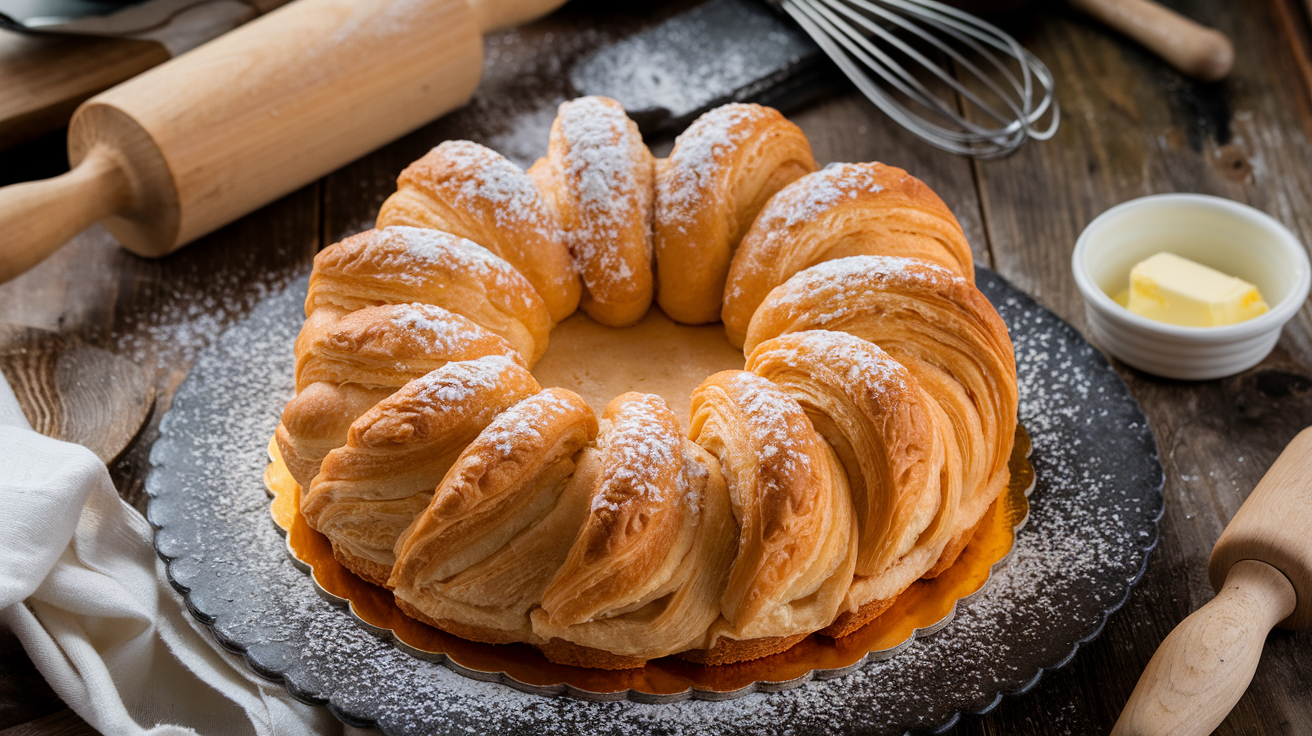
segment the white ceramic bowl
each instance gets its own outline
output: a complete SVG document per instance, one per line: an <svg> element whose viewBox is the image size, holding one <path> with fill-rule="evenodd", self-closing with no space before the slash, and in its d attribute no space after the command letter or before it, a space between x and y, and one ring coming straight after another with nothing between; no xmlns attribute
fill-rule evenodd
<svg viewBox="0 0 1312 736"><path fill-rule="evenodd" d="M1087 226L1077 241L1072 259L1075 280L1085 300L1088 326L1094 341L1129 365L1160 376L1188 380L1212 379L1236 374L1260 362L1277 343L1283 325L1299 311L1308 296L1312 275L1306 250L1288 229L1261 211L1228 199L1196 194L1164 194L1134 199L1109 209ZM1166 324L1132 313L1110 297L1128 287L1130 269L1140 261L1160 251L1168 251L1256 284L1271 310L1248 321L1220 327L1187 327Z"/></svg>

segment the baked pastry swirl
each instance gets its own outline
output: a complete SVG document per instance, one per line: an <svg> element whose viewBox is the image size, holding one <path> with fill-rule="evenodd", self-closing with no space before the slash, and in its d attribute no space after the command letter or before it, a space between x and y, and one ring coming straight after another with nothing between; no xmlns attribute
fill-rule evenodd
<svg viewBox="0 0 1312 736"><path fill-rule="evenodd" d="M847 478L835 452L818 434L801 406L785 389L760 376L743 371L725 371L709 377L692 395L691 438L718 458L728 487L738 531L737 550L720 603L720 618L712 630L713 648L695 655L696 660L711 664L741 660L770 638L769 648L785 646L832 623L849 588L857 555L857 530Z"/></svg>
<svg viewBox="0 0 1312 736"><path fill-rule="evenodd" d="M532 284L545 303L552 320L558 322L573 313L579 304L581 287L575 266L565 246L556 219L531 177L496 152L470 141L448 141L438 146L405 169L398 179L398 190L381 206L376 227L403 225L431 228L476 241L518 269Z"/></svg>
<svg viewBox="0 0 1312 736"><path fill-rule="evenodd" d="M396 544L398 562L388 582L402 611L466 638L492 643L537 640L529 621L530 610L540 604L548 583L568 555L574 534L586 517L590 500L590 472L578 472L577 455L596 438L598 423L592 411L578 395L555 387L526 398L499 415L463 451L437 489L425 513L419 515Z"/></svg>
<svg viewBox="0 0 1312 736"><path fill-rule="evenodd" d="M580 307L600 324L618 327L634 324L647 313L653 294L652 253L653 182L655 161L635 125L616 101L602 97L585 97L562 103L551 130L548 154L529 170L558 219L565 240L581 275L584 289Z"/></svg>
<svg viewBox="0 0 1312 736"><path fill-rule="evenodd" d="M346 567L367 580L382 585L388 583L395 560L394 549L399 538L429 502L437 486L466 447L497 415L541 389L531 375L515 361L496 354L469 361L453 362L412 381L365 412L349 426L345 445L329 452L302 499L301 509L309 526L325 534L333 544L334 555Z"/></svg>
<svg viewBox="0 0 1312 736"><path fill-rule="evenodd" d="M809 144L801 130L773 109L758 105L734 103L717 108L701 116L678 138L669 158L659 163L656 184L655 254L659 288L657 300L662 310L675 321L692 325L713 322L720 318L721 296L734 252L758 214L776 192L816 168Z"/></svg>
<svg viewBox="0 0 1312 736"><path fill-rule="evenodd" d="M769 291L803 269L826 260L857 255L905 256L938 264L973 282L973 257L959 223L939 197L922 182L901 169L878 163L834 163L789 185L770 200L741 242L726 281L721 315L730 343L741 346L752 315Z"/></svg>
<svg viewBox="0 0 1312 736"><path fill-rule="evenodd" d="M407 383L449 363L498 354L524 366L524 360L508 342L461 316L432 304L406 304L369 307L347 314L309 334L304 334L298 343L296 381L298 393L288 404L277 432L281 452L295 480L306 486L320 470L320 464L329 451L344 445L351 423L368 409Z"/></svg>
<svg viewBox="0 0 1312 736"><path fill-rule="evenodd" d="M350 237L321 251L315 258L306 303L307 322L298 339L298 355L302 342L350 311L381 304L423 303L436 305L467 318L510 342L530 366L546 351L551 321L547 307L529 281L513 266L472 241L435 230L402 226L371 230Z"/></svg>
<svg viewBox="0 0 1312 736"><path fill-rule="evenodd" d="M856 523L856 562L843 612L832 632L852 630L884 610L896 595L933 565L946 542L960 495L960 460L945 433L952 431L941 411L908 370L874 344L841 332L816 330L787 334L760 344L748 357L746 368L778 385L798 401L841 460L849 482Z"/></svg>
<svg viewBox="0 0 1312 736"><path fill-rule="evenodd" d="M802 131L770 108L732 104L707 113L679 138L669 159L655 163L633 125L611 99L585 98L561 105L546 154L527 174L488 149L469 142L445 142L403 172L374 229L348 238L317 255L296 352L296 395L287 405L276 435L281 457L302 489L300 510L347 568L390 591L404 613L458 636L491 643L527 642L560 664L627 669L670 654L713 666L771 655L814 633L843 637L880 615L914 580L939 574L955 560L1006 483L1018 400L1012 347L1002 320L974 285L971 251L956 220L929 187L900 169L875 163L816 166ZM693 391L688 428L658 395L625 392L597 414L581 396L562 388L542 388L529 370L546 349L549 329L579 307L599 323L619 327L643 318L653 298L670 317L689 324L723 319L728 340L745 348L744 369L714 373Z"/></svg>
<svg viewBox="0 0 1312 736"><path fill-rule="evenodd" d="M704 450L684 437L676 418L659 396L629 392L614 399L604 411L597 446L582 462L595 463L589 512L564 562L543 595L542 606L532 613L534 630L547 641L540 646L549 657L567 664L616 668L638 667L646 660L703 646L708 627L718 614L720 591L735 548L726 487L717 463Z"/></svg>
<svg viewBox="0 0 1312 736"><path fill-rule="evenodd" d="M830 261L801 272L771 292L752 317L744 349L754 355L760 344L778 335L819 329L844 332L879 346L911 374L947 417L961 465L962 494L947 549L932 575L953 563L987 508L1006 485L1014 435L1018 399L1014 356L1005 325L985 297L967 280L939 266L917 259L859 256Z"/></svg>

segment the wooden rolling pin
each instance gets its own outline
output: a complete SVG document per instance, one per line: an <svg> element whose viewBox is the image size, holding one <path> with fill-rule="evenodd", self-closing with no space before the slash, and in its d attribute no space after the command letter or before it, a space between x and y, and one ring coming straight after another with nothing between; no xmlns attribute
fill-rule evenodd
<svg viewBox="0 0 1312 736"><path fill-rule="evenodd" d="M1227 77L1233 67L1235 56L1233 44L1227 36L1219 31L1201 25L1152 0L1069 0L1073 7L1099 20L1143 45L1186 75L1207 82L1215 82Z"/></svg>
<svg viewBox="0 0 1312 736"><path fill-rule="evenodd" d="M66 126L77 106L86 99L200 44L205 36L221 34L227 24L245 22L285 4L286 0L244 0L243 5L224 4L224 8L211 13L205 9L218 5L199 5L176 11L168 22L136 31L139 35L109 36L75 35L58 32L19 33L0 31L0 115L0 150ZM207 31L198 33L197 18Z"/></svg>
<svg viewBox="0 0 1312 736"><path fill-rule="evenodd" d="M1235 56L1233 44L1223 32L1202 25L1152 0L1068 0L1071 7L1092 17L1137 42L1186 75L1207 82L1215 82L1227 77L1233 67ZM996 13L1015 12L1034 0L948 0L948 4L973 13Z"/></svg>
<svg viewBox="0 0 1312 736"><path fill-rule="evenodd" d="M1296 435L1256 487L1219 538L1209 562L1209 576L1218 596L1187 618L1168 635L1150 661L1113 730L1113 736L1200 736L1211 733L1223 720L1247 689L1257 666L1267 634L1275 626L1298 630L1312 626L1312 457L1312 427Z"/></svg>
<svg viewBox="0 0 1312 736"><path fill-rule="evenodd" d="M421 126L466 101L477 85L482 67L482 33L531 20L563 4L561 0L298 0L88 100L74 114L69 131L70 172L48 180L0 188L0 283L31 268L89 225L100 220L125 247L143 256L161 256L288 193Z"/></svg>

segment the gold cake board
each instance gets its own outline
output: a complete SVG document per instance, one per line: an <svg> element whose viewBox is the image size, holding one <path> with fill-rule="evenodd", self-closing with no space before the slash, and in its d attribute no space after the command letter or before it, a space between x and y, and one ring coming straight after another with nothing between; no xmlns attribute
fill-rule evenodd
<svg viewBox="0 0 1312 736"><path fill-rule="evenodd" d="M273 498L270 509L274 521L286 534L288 552L297 566L309 573L319 592L332 601L347 606L351 614L375 633L393 638L401 648L418 657L436 660L474 679L498 681L526 691L553 694L564 692L577 697L598 700L632 699L659 702L691 696L704 699L729 699L748 692L784 690L809 680L843 676L866 662L894 657L918 636L930 635L950 623L957 606L982 588L998 565L1005 562L1028 515L1028 495L1034 484L1033 468L1028 459L1031 441L1023 428L1018 425L1007 487L986 513L976 533L953 566L933 580L918 580L905 590L887 611L854 633L838 639L812 634L783 653L753 661L721 666L701 666L672 656L650 661L642 668L616 671L557 665L528 644L492 645L464 640L406 616L396 605L391 592L360 579L335 560L328 539L308 526L299 510L299 488L283 465L272 442L265 483Z"/></svg>

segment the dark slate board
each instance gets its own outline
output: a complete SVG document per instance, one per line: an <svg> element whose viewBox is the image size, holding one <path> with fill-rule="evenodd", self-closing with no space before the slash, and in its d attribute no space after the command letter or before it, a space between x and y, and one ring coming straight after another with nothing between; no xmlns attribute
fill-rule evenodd
<svg viewBox="0 0 1312 736"><path fill-rule="evenodd" d="M311 581L288 561L283 538L270 520L262 482L267 442L292 391L292 342L301 324L306 278L261 304L203 354L175 396L151 455L148 519L156 526L156 547L191 610L227 649L241 653L256 673L281 682L301 701L326 705L346 724L380 727L385 734L695 734L829 733L878 734L947 729L964 713L985 713L1005 695L1031 689L1045 670L1064 666L1124 602L1157 540L1164 479L1155 443L1139 406L1110 365L1076 331L995 274L981 269L977 281L1012 330L1020 382L1020 418L1032 437L1036 482L1027 526L1019 533L1012 558L942 632L913 643L904 653L846 676L774 694L754 694L723 703L694 700L674 704L598 703L526 694L499 684L473 681L434 663L416 659L369 633L347 613L317 596Z"/></svg>

